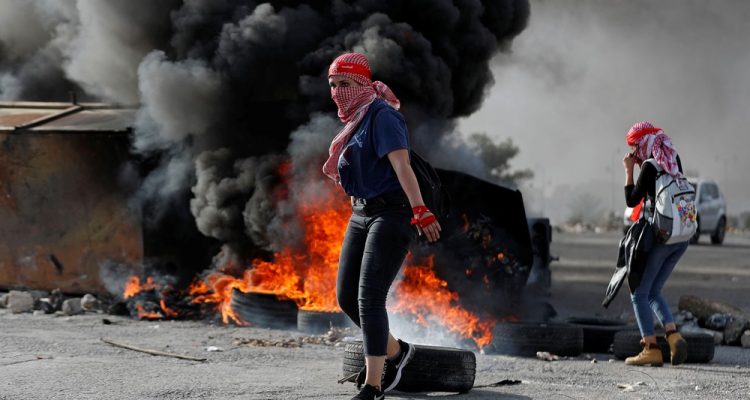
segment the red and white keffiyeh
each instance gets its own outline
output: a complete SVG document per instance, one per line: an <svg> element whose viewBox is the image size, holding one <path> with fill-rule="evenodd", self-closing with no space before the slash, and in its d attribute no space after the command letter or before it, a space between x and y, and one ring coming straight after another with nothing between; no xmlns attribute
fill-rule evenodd
<svg viewBox="0 0 750 400"><path fill-rule="evenodd" d="M400 106L400 102L393 92L382 82L378 81L372 82L368 59L361 53L346 53L336 58L330 66L328 76L343 76L353 80L363 86L355 86L331 88L331 96L338 108L338 115L341 121L347 125L334 137L329 149L329 157L323 167L323 173L339 184L340 178L338 172L338 160L344 148L366 114L369 107L375 99L381 98L397 110Z"/></svg>
<svg viewBox="0 0 750 400"><path fill-rule="evenodd" d="M641 160L645 160L653 156L659 166L666 172L673 176L677 176L681 175L676 158L677 154L670 137L664 133L662 129L658 128L647 122L642 121L633 125L626 136L627 143L632 146L638 146L634 154Z"/></svg>

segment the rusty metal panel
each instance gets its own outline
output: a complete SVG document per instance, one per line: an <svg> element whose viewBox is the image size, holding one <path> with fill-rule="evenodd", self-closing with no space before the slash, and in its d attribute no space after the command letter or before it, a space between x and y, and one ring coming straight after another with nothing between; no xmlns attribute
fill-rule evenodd
<svg viewBox="0 0 750 400"><path fill-rule="evenodd" d="M24 286L37 289L61 288L64 292L77 293L106 291L99 275L103 263L115 262L135 271L143 260L143 244L141 224L137 213L128 208L128 197L117 181L123 161L128 157L128 135L97 132L76 133L22 131L18 132L0 132L0 287Z"/></svg>
<svg viewBox="0 0 750 400"><path fill-rule="evenodd" d="M33 128L34 131L87 131L110 132L123 132L135 118L136 111L131 109L88 110L85 109L78 112L51 121L39 127Z"/></svg>

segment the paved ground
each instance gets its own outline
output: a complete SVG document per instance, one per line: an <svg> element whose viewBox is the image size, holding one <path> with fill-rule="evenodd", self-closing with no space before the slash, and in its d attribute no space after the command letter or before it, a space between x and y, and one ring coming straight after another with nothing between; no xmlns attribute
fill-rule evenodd
<svg viewBox="0 0 750 400"><path fill-rule="evenodd" d="M354 393L353 386L334 383L341 375L341 347L305 344L302 348L249 347L236 344L238 338L285 339L300 336L293 332L219 326L198 322L144 322L93 314L75 317L15 315L0 309L0 399L349 399ZM595 364L585 357L553 362L493 355L477 355L478 365L476 387L506 379L522 380L520 385L497 387L478 387L464 395L440 394L422 395L392 394L388 398L411 399L593 399L733 399L750 398L750 350L719 346L712 364L656 368L631 368L605 354L592 355L599 361ZM611 272L617 237L613 235L560 235L555 236L554 252L562 258L554 267L554 280L551 301L562 315L577 315L599 312L602 292ZM673 305L681 293L703 294L748 308L747 290L750 286L750 240L733 238L723 247L700 246L691 248L666 290ZM112 347L99 341L102 337L142 347L207 358L207 363L157 357ZM632 313L623 292L606 316ZM621 383L635 385L632 393L616 387ZM206 352L207 346L219 346L223 352ZM103 325L102 317L110 318L115 324Z"/></svg>
<svg viewBox="0 0 750 400"><path fill-rule="evenodd" d="M552 301L561 314L600 314L608 317L629 316L633 314L626 285L607 311L600 306L606 286L614 271L620 235L614 233L598 234L568 234L560 233L553 236L552 253L560 257L560 261L552 263L553 282ZM702 237L699 245L691 245L676 267L663 292L675 310L680 295L693 294L727 302L750 311L750 236L728 236L723 246L711 246L707 237Z"/></svg>

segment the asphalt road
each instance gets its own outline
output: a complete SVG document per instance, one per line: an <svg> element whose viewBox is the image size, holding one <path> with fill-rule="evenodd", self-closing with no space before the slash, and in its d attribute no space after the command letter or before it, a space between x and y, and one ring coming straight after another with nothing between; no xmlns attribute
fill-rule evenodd
<svg viewBox="0 0 750 400"><path fill-rule="evenodd" d="M165 321L151 322L94 314L72 317L48 315L14 314L0 308L0 400L117 399L350 399L356 392L352 384L340 385L343 347L309 344L293 348L242 345L249 339L268 339L277 341L302 337L298 332L214 325L201 321ZM750 349L720 346L711 364L688 364L658 368L628 367L608 354L594 354L550 362L529 358L477 354L477 375L474 389L466 394L388 394L387 399L459 399L463 400L520 399L750 399ZM612 271L617 235L572 235L556 234L553 250L561 260L553 266L554 282L550 300L562 315L589 315L600 311L601 295ZM699 246L691 248L667 287L667 296L674 305L681 293L705 295L747 308L748 303L750 240L732 238L726 247ZM102 342L101 337L139 347L204 358L205 363L155 356L113 347ZM602 315L633 315L624 292L613 306ZM490 384L508 379L522 381L517 385L494 387ZM223 351L209 353L208 346L216 346ZM102 324L102 317L110 319L113 324Z"/></svg>
<svg viewBox="0 0 750 400"><path fill-rule="evenodd" d="M552 278L551 302L561 315L598 315L608 317L632 318L632 309L626 284L608 309L601 308L601 302L608 283L614 271L620 237L618 233L590 234L577 234L555 233L553 238L552 253L561 259L551 264ZM690 246L678 264L666 285L663 292L672 308L676 310L679 297L686 294L695 295L726 302L750 311L750 237L728 235L724 244L720 246L710 245L707 237L702 237L699 244Z"/></svg>

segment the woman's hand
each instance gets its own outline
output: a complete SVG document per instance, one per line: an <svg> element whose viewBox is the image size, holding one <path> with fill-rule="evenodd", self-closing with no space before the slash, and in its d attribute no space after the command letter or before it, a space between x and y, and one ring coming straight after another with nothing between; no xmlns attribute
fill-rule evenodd
<svg viewBox="0 0 750 400"><path fill-rule="evenodd" d="M424 234L429 242L436 242L440 237L441 227L435 215L424 206L418 206L413 208L414 216L412 219L412 224L416 225L418 232L420 235Z"/></svg>
<svg viewBox="0 0 750 400"><path fill-rule="evenodd" d="M632 173L634 168L635 163L636 165L636 160L635 156L631 153L627 153L624 157L623 160L623 164L626 171Z"/></svg>
<svg viewBox="0 0 750 400"><path fill-rule="evenodd" d="M634 166L637 162L636 157L631 153L629 153L624 156L623 160L623 164L625 169L625 185L628 186L634 184L633 174Z"/></svg>

